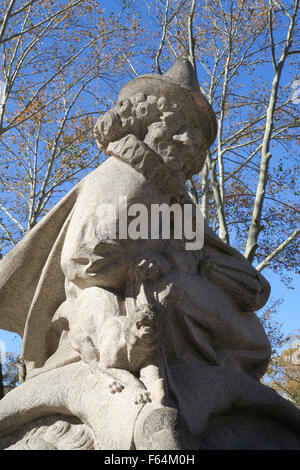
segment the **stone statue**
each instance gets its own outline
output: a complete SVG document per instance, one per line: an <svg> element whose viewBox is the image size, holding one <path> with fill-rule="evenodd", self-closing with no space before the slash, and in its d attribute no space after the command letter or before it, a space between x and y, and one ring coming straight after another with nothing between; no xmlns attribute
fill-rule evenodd
<svg viewBox="0 0 300 470"><path fill-rule="evenodd" d="M23 356L27 371L26 381L2 398L0 405L0 448L7 449L174 449L295 449L300 447L300 414L295 407L259 381L266 369L270 355L270 345L255 312L267 302L270 290L268 283L241 254L226 244L204 223L204 244L202 248L187 250L184 237L127 237L122 235L124 215L120 202L125 197L129 208L138 205L150 210L153 205L192 205L186 186L186 180L201 170L208 149L216 137L217 122L213 110L201 93L192 67L187 60L180 60L164 75L145 75L132 80L121 89L118 104L98 119L95 130L98 146L110 157L97 169L88 175L48 213L0 263L0 328L18 332L23 338ZM114 217L108 219L103 232L103 207L113 208ZM128 211L128 222L132 222L135 214ZM107 237L118 227L117 237Z"/></svg>

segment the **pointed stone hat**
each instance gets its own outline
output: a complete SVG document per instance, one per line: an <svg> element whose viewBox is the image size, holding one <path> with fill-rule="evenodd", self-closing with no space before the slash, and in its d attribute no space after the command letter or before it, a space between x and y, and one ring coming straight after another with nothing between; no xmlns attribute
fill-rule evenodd
<svg viewBox="0 0 300 470"><path fill-rule="evenodd" d="M183 112L190 114L193 119L197 121L203 133L207 140L208 147L212 145L217 135L217 122L215 114L210 104L200 91L198 81L193 67L189 60L185 59L181 59L176 61L170 70L163 75L155 74L149 74L143 75L132 80L121 89L119 96L119 100L121 101L138 93L142 93L146 95L164 96L167 100L178 103Z"/></svg>

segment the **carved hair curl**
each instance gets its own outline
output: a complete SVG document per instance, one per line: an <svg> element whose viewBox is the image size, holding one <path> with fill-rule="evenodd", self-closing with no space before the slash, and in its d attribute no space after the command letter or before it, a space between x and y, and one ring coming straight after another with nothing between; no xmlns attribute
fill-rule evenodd
<svg viewBox="0 0 300 470"><path fill-rule="evenodd" d="M147 96L141 93L139 93L131 97L120 102L109 111L99 118L94 129L95 135L99 148L105 152L109 143L120 139L129 133L133 134L142 141L147 131L147 128L152 122L159 121L164 111L172 111L175 103L167 105L167 100L163 97L158 97L151 95Z"/></svg>

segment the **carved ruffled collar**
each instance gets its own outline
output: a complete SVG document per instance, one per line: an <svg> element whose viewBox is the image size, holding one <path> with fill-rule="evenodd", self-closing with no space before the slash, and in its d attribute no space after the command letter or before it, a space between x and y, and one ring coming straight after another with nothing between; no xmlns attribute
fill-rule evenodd
<svg viewBox="0 0 300 470"><path fill-rule="evenodd" d="M155 185L162 194L178 194L182 189L182 184L177 176L166 165L161 159L158 154L143 142L137 139L132 133L119 140L110 143L107 148L107 154L116 157L129 164L134 169L143 175L147 180Z"/></svg>

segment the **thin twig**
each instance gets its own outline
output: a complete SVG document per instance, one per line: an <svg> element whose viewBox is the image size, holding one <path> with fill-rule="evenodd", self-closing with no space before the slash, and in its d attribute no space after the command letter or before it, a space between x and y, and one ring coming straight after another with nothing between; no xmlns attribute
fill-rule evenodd
<svg viewBox="0 0 300 470"><path fill-rule="evenodd" d="M160 67L159 60L164 44L167 30L168 24L168 19L167 21L168 16L169 6L169 0L166 1L165 15L163 28L162 33L161 40L158 51L155 58L156 67L159 74L162 74L161 68Z"/></svg>

